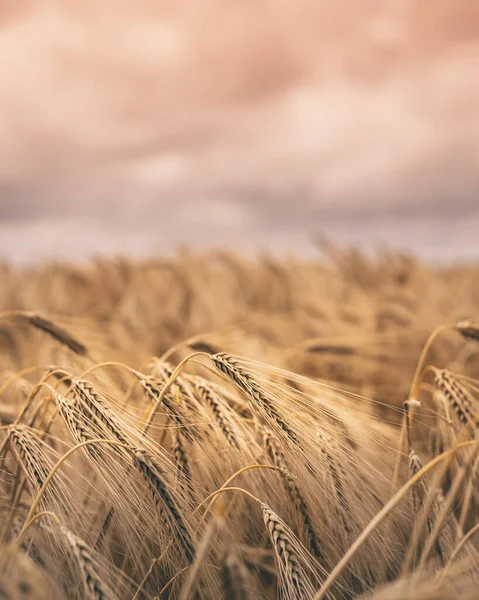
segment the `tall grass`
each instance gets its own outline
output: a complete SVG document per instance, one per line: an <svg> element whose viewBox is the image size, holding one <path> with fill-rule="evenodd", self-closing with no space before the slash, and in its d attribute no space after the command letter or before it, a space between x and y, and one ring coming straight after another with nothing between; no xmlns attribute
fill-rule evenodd
<svg viewBox="0 0 479 600"><path fill-rule="evenodd" d="M387 255L371 261L357 253L334 252L332 262L286 261L275 266L271 259L247 261L226 253L181 256L170 260L96 262L84 268L55 264L27 271L0 270L0 596L5 598L140 599L168 598L239 599L431 599L473 598L478 585L479 459L479 362L477 350L479 299L478 268L431 270L407 258Z"/></svg>

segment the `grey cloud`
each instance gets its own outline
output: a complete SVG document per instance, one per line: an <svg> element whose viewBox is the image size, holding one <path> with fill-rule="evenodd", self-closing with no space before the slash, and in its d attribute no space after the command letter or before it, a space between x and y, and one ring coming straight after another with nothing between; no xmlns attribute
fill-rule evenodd
<svg viewBox="0 0 479 600"><path fill-rule="evenodd" d="M195 245L229 243L250 248L259 246L307 248L306 238L320 226L330 227L346 242L354 226L370 233L399 223L407 234L420 222L438 252L443 251L435 241L445 219L451 221L458 232L473 222L478 226L479 152L479 81L476 76L479 53L479 9L470 0L437 0L433 3L338 0L299 0L295 2L227 0L166 1L116 0L114 11L110 2L63 0L11 0L2 4L0 47L0 256L10 256L12 238L26 232L23 260L40 255L86 256L94 250L140 252L188 241ZM459 232L449 252L461 256ZM429 243L410 235L420 252ZM83 223L88 223L89 242L80 235ZM402 240L398 229L389 239Z"/></svg>

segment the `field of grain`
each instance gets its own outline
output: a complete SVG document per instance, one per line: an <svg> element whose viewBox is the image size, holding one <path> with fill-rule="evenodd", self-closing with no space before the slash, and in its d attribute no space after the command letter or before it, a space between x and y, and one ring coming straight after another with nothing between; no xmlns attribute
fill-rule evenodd
<svg viewBox="0 0 479 600"><path fill-rule="evenodd" d="M95 260L84 267L59 263L21 269L0 265L0 599L144 600L163 599L241 600L270 599L473 600L479 583L479 443L475 441L479 423L479 266L429 267L409 257L385 253L369 259L357 251L325 246L322 259L245 258L226 251L195 253L184 250L172 258Z"/></svg>

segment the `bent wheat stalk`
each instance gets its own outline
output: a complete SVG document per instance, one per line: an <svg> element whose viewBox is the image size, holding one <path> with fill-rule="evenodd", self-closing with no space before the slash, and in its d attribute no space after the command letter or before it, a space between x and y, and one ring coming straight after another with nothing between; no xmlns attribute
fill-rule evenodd
<svg viewBox="0 0 479 600"><path fill-rule="evenodd" d="M0 320L17 320L22 321L45 333L60 343L66 346L76 354L80 356L87 356L88 352L87 347L75 338L64 328L58 325L52 321L35 312L21 311L9 311L0 314Z"/></svg>

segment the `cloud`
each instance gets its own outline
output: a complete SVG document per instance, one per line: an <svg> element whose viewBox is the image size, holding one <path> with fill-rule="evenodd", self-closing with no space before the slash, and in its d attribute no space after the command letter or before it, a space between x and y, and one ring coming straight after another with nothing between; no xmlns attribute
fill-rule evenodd
<svg viewBox="0 0 479 600"><path fill-rule="evenodd" d="M10 245L5 242L7 231L29 231L27 253L36 253L47 237L40 231L58 232L78 220L97 225L89 227L94 240L75 249L75 255L89 254L94 248L150 247L156 243L152 237L140 243L136 233L120 242L117 228L142 228L150 236L164 236L171 245L189 235L194 242L223 241L222 235L236 222L236 233L228 238L258 245L266 236L278 241L308 228L313 219L360 219L361 215L450 215L451 209L472 219L479 178L479 82L475 76L479 56L479 8L468 0L437 0L433 3L338 0L334 1L222 0L134 1L12 0L3 3L0 18L0 218L3 222L0 255L10 256ZM188 211L189 221L201 222L204 239L185 227L177 238L165 228L180 222L180 211ZM73 252L61 234L57 252Z"/></svg>

